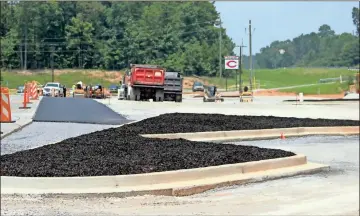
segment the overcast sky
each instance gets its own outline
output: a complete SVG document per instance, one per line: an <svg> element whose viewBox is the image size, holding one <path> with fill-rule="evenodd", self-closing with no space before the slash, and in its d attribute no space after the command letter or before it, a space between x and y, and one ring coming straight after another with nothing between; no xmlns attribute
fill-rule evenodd
<svg viewBox="0 0 360 216"><path fill-rule="evenodd" d="M348 2L344 1L334 2L327 2L215 2L216 10L220 13L223 23L223 27L226 28L228 34L237 45L241 44L241 39L244 38L244 45L248 45L249 36L245 34L245 30L248 26L249 19L251 19L253 28L256 28L253 34L253 54L259 52L261 48L266 46L276 40L281 40L292 39L304 33L317 32L318 28L323 24L328 24L337 34L347 32L352 33L355 28L352 22L351 12L353 7L359 7L359 1ZM248 48L245 48L245 54L248 55Z"/></svg>

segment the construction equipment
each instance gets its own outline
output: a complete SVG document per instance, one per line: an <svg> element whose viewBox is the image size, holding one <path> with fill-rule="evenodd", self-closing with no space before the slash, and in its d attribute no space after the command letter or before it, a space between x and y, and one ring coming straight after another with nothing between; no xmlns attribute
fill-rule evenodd
<svg viewBox="0 0 360 216"><path fill-rule="evenodd" d="M85 86L80 80L77 84L76 82L75 88L72 94L74 98L75 97L84 97L85 93L85 89L84 91Z"/></svg>
<svg viewBox="0 0 360 216"><path fill-rule="evenodd" d="M94 86L86 86L85 88L85 92L84 94L85 98L94 98L101 99L106 98L105 94L106 88L105 90L101 84L98 84Z"/></svg>
<svg viewBox="0 0 360 216"><path fill-rule="evenodd" d="M249 90L247 86L245 86L243 91L240 94L240 102L253 102L253 93L250 91Z"/></svg>
<svg viewBox="0 0 360 216"><path fill-rule="evenodd" d="M169 101L182 102L183 81L183 78L179 72L165 72L164 91L164 99L165 101Z"/></svg>
<svg viewBox="0 0 360 216"><path fill-rule="evenodd" d="M156 65L152 65L130 64L130 70L124 75L122 83L126 85L124 90L126 97L125 99L138 101L141 100L147 100L151 99L154 101L164 101L164 88L165 72L165 68Z"/></svg>
<svg viewBox="0 0 360 216"><path fill-rule="evenodd" d="M224 100L221 95L221 94L217 92L217 87L215 86L204 86L204 91L203 102L219 102L219 101L223 102Z"/></svg>

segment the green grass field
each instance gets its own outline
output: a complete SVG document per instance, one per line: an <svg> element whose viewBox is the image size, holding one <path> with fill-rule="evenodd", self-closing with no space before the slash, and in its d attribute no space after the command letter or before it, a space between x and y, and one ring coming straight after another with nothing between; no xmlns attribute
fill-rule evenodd
<svg viewBox="0 0 360 216"><path fill-rule="evenodd" d="M288 68L286 69L264 69L254 70L255 78L256 88L268 89L275 88L300 85L313 84L318 83L319 79L330 78L335 78L341 76L352 76L356 72L345 69L325 69L303 68ZM74 83L80 80L87 84L96 84L100 83L107 87L111 84L117 84L119 80L113 83L105 79L113 79L114 78L111 72L97 71L97 75L102 72L104 74L95 77L88 72L93 72L95 71L87 70L83 71L79 70L75 70L69 73L65 73L55 76L55 81L59 81L69 87ZM23 85L25 81L30 81L35 80L43 84L51 81L51 73L42 73L36 72L29 75L18 73L5 71L0 73L3 80L2 85L11 88L15 88L18 86ZM348 83L342 84L332 84L294 88L290 89L284 89L281 91L298 91L309 94L317 94L320 88L320 93L323 94L337 93L341 90L347 90ZM207 81L211 84L218 86L218 88L225 89L225 78L201 77L202 79ZM228 78L227 82L228 90L235 90L236 81L234 75L232 78ZM249 85L249 71L245 71L242 76L243 86Z"/></svg>
<svg viewBox="0 0 360 216"><path fill-rule="evenodd" d="M113 79L113 76L104 73L101 77L95 77L91 76L85 72L72 72L70 73L66 73L54 76L55 83L58 80L61 84L65 84L67 87L71 87L75 83L79 81L88 84L101 84L107 87L112 84L117 84L110 82L105 78ZM11 88L16 88L22 85L27 81L31 81L35 80L44 85L46 82L51 82L52 78L51 73L34 73L30 75L18 73L10 72L1 72L2 81L2 85Z"/></svg>
<svg viewBox="0 0 360 216"><path fill-rule="evenodd" d="M347 90L348 90L348 86L349 86L347 82L343 82L343 83L338 82L336 83L328 83L312 85L313 86L298 87L286 89L282 89L278 91L283 92L292 92L296 93L313 94L337 94L342 93Z"/></svg>
<svg viewBox="0 0 360 216"><path fill-rule="evenodd" d="M284 87L291 86L310 84L316 84L320 79L329 78L334 78L342 76L351 76L355 74L355 71L350 71L346 69L326 69L318 68L320 69L308 68L289 68L285 69L277 69L273 70L267 69L254 70L255 82L258 88L262 88L267 89ZM217 78L203 78L206 80L221 87L225 87L225 80ZM245 71L242 77L245 85L249 85L249 71ZM228 86L234 86L236 82L235 78L230 78L232 79L228 79Z"/></svg>

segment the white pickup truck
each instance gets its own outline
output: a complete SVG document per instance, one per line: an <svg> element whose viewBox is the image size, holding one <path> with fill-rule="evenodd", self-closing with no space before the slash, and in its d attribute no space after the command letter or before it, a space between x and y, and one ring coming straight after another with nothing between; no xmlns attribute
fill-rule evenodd
<svg viewBox="0 0 360 216"><path fill-rule="evenodd" d="M51 96L52 94L52 89L54 89L55 97L62 97L64 96L63 87L60 83L56 82L48 82L50 83L46 83L46 84L43 88L43 96Z"/></svg>

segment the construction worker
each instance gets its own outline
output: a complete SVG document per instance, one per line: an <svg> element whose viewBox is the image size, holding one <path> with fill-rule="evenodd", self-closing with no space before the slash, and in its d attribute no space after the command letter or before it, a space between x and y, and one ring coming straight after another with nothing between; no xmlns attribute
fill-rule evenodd
<svg viewBox="0 0 360 216"><path fill-rule="evenodd" d="M66 86L64 84L63 88L63 92L65 98L66 96Z"/></svg>

